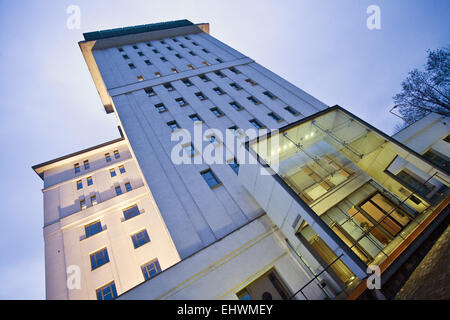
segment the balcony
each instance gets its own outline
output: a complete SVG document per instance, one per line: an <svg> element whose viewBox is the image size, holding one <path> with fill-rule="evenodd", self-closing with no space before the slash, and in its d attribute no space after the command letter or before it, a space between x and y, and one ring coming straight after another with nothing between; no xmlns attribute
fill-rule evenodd
<svg viewBox="0 0 450 320"><path fill-rule="evenodd" d="M367 276L366 270L368 265L381 265L433 212L449 195L449 177L446 172L415 152L374 128L340 107L335 106L247 143L246 148L256 164L240 164L239 179L295 248L305 247L319 265L344 289L354 285L356 278L363 279Z"/></svg>

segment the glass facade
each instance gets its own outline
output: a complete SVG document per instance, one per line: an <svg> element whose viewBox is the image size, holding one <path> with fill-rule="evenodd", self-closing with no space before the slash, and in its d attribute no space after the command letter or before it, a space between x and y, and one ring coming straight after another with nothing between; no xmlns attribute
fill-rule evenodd
<svg viewBox="0 0 450 320"><path fill-rule="evenodd" d="M290 194L296 194L299 202L306 204L329 228L327 232L338 236L366 265L375 264L380 265L425 220L449 194L449 178L443 169L373 128L339 107L334 107L281 129L279 132L262 139L249 143L249 150L259 155L262 163L270 166L285 189L290 189ZM332 269L344 283L348 284L354 279L354 275L329 247L314 226L303 223L296 231L296 235L327 265L333 263Z"/></svg>

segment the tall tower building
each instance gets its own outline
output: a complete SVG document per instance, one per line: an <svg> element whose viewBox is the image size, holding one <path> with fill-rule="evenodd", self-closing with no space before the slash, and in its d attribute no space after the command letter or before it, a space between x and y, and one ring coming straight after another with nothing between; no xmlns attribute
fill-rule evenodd
<svg viewBox="0 0 450 320"><path fill-rule="evenodd" d="M338 106L328 106L209 34L209 25L182 20L87 33L79 44L107 114L114 112L125 135L122 139L34 167L44 180L44 229L46 245L47 298L192 299L304 299L342 298L363 293L368 264L376 264L384 272L393 266L400 256L425 227L441 216L448 202L448 170L442 163L448 156L448 126L441 117L431 119L432 125L417 124L401 137L409 143L420 140L427 150L412 149L389 137ZM113 155L117 143L122 158L129 162L128 177L116 181L107 175L119 165L108 162L105 154ZM67 288L72 276L66 269L70 266L81 266L81 289ZM77 172L75 165L81 166L89 156L102 183L90 171ZM91 175L95 184L83 193L76 187ZM95 192L106 203L91 204L89 200ZM113 194L117 187L128 191L130 180L132 189L122 195ZM422 155L434 144L434 153L427 158ZM89 236L92 223L99 236ZM97 257L104 267L95 269Z"/></svg>

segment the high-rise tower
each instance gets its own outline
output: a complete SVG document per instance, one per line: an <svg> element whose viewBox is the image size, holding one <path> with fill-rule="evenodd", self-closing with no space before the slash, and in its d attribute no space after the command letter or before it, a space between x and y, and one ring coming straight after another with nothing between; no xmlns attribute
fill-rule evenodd
<svg viewBox="0 0 450 320"><path fill-rule="evenodd" d="M427 217L441 207L448 190L445 170L338 107L331 108L234 49L209 35L209 25L177 21L87 33L79 44L107 114L115 113L122 129L130 160L136 167L136 178L144 190L142 195L149 207L131 229L119 222L118 212L126 216L127 206L105 207L104 218L107 223L105 239L86 239L91 250L79 250L80 243L66 242L66 231L60 223L51 227L58 236L58 244L46 245L49 270L67 268L68 262L54 252L63 246L65 255L76 247L79 261L89 265L87 257L110 245L112 253L125 246L128 250L107 259L108 268L98 271L82 269L88 288L83 295L63 293L66 279L60 271L57 279L48 274L47 281L59 293L48 298L110 298L119 295L123 298L195 299L298 298L319 299L347 294L365 278L367 266L375 261L380 264L389 259ZM428 145L442 141L449 131L439 118ZM54 201L54 216L46 224L63 219L65 206L61 199L47 199L43 201ZM76 232L83 233L92 215L86 210L81 221L70 212ZM246 138L245 131L265 133L267 128L281 131L257 140ZM136 254L146 247L135 246L135 236L143 230L148 231L139 237L153 254ZM259 154L262 142L278 138L279 146ZM247 157L255 159L252 165L237 155L236 146L245 147ZM82 158L71 156L65 162L70 170ZM154 272L146 277L146 264L156 260L165 262L150 266ZM206 156L220 152L222 161L208 162ZM189 163L174 161L184 151ZM65 178L76 184L79 180L74 172ZM126 264L133 276L123 273L122 264ZM99 164L104 175L111 168ZM112 234L119 234L121 240L111 241ZM46 181L45 165L39 167ZM111 180L108 187L113 190L116 186ZM71 206L80 205L71 197ZM183 134L193 139L183 142ZM153 216L159 223L151 223ZM271 175L260 175L265 170ZM276 157L279 165L273 166Z"/></svg>

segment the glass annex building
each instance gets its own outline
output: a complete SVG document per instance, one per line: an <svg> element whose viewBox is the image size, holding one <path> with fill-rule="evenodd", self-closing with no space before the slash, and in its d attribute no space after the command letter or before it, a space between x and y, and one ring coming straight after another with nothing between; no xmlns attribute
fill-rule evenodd
<svg viewBox="0 0 450 320"><path fill-rule="evenodd" d="M421 227L444 207L449 191L449 177L447 172L415 152L364 122L339 106L335 106L284 127L276 133L248 142L246 146L250 154L257 158L259 166L241 165L240 179L283 232L293 249L302 247L308 250L299 253L309 264L311 260L318 261L334 292L350 292L366 275L367 265L378 265L383 272L409 244ZM312 256L308 261L308 251Z"/></svg>

